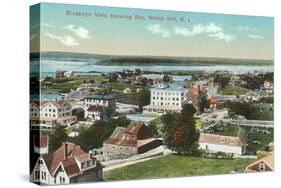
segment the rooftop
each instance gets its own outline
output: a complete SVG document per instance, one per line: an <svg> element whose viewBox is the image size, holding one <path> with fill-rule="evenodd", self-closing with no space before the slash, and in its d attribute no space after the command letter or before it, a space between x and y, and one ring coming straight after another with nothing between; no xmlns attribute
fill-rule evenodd
<svg viewBox="0 0 281 188"><path fill-rule="evenodd" d="M81 149L80 150L80 146L69 142L66 142L61 145L58 149L51 154L47 155L43 157L48 168L51 174L54 174L56 170L61 162L65 169L66 168L67 173L71 173L67 175L70 175L81 172L80 171L78 167L77 169L77 165L75 159L79 160L81 162L87 161L91 160L91 159L90 155Z"/></svg>
<svg viewBox="0 0 281 188"><path fill-rule="evenodd" d="M105 95L100 95L86 96L85 99L91 99L106 100L114 100L115 98L113 95L109 94L103 94Z"/></svg>
<svg viewBox="0 0 281 188"><path fill-rule="evenodd" d="M246 167L246 169L249 169L254 166L262 162L266 164L270 169L274 170L274 152L270 152L267 156L261 158L255 161Z"/></svg>
<svg viewBox="0 0 281 188"><path fill-rule="evenodd" d="M156 87L151 88L151 91L169 91L174 92L178 91L182 92L187 91L185 90L187 89L180 86L170 84L172 85L165 85L161 84Z"/></svg>
<svg viewBox="0 0 281 188"><path fill-rule="evenodd" d="M246 144L238 137L226 136L211 134L205 134L201 133L200 135L199 142L209 143L214 144L226 145L231 146L242 146Z"/></svg>

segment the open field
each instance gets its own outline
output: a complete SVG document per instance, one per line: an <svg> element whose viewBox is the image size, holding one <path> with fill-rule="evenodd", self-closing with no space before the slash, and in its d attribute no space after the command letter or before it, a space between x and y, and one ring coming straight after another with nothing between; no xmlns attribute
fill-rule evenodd
<svg viewBox="0 0 281 188"><path fill-rule="evenodd" d="M54 79L50 81L48 81L52 83L52 85L47 88L42 88L42 92L51 93L66 93L70 91L71 89L75 89L81 85L81 84L90 82L91 83L101 83L106 80L104 76L92 76L82 77L78 76L80 77L67 78L61 79ZM44 85L44 82L43 83Z"/></svg>
<svg viewBox="0 0 281 188"><path fill-rule="evenodd" d="M236 86L228 86L224 88L220 88L219 91L219 93L223 95L240 95L245 94L249 91L248 89Z"/></svg>
<svg viewBox="0 0 281 188"><path fill-rule="evenodd" d="M104 176L106 180L118 180L141 179L156 178L177 177L184 176L203 175L222 174L231 173L232 171L243 172L245 167L253 160L243 159L235 159L231 160L217 159L211 159L195 157L184 156L180 156L171 154L166 156L139 163L116 169L106 172Z"/></svg>

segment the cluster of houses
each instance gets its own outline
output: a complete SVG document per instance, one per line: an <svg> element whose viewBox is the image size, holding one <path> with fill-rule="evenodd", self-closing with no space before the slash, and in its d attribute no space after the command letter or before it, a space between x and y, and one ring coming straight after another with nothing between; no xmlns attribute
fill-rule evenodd
<svg viewBox="0 0 281 188"><path fill-rule="evenodd" d="M39 156L33 165L31 163L31 181L42 184L66 184L78 182L100 181L103 179L102 175L103 165L98 161L127 158L134 155L144 153L163 144L163 140L158 138L154 138L149 126L149 122L138 120L131 122L128 127L116 127L110 136L104 142L101 148L95 149L94 152L86 152L81 149L80 146L69 142L64 143L52 153L49 153L49 137L42 135L35 135L33 138L33 152ZM230 100L217 95L217 87L213 78L197 80L192 87L188 88L174 84L163 84L163 79L170 80L172 79L170 75L166 75L162 78L155 77L151 78L146 78L140 68L133 71L127 70L120 72L116 72L108 74L109 80L121 82L128 81L134 84L144 85L147 80L151 81L150 94L150 104L143 106L142 113L151 117L152 113L158 116L171 112L180 112L185 104L192 104L199 113L200 110L200 100L202 96L206 97L210 104L209 110L221 109L224 100ZM92 124L96 121L107 121L117 115L117 109L116 97L110 94L97 94L84 97L78 101L65 100L45 101L31 101L30 106L30 122L32 130L51 129L57 125L68 127L78 122L87 122ZM224 152L236 155L244 155L246 151L246 144L240 137L227 136L201 133L198 142L200 148L210 153ZM245 168L245 172L262 171L268 171L273 170L273 151L271 151ZM94 83L84 83L77 88L77 92L92 90L98 90L99 86ZM56 71L56 79L73 77L75 73L64 71ZM273 83L266 80L260 90L269 93L273 93ZM241 84L241 80L238 75L231 76L229 84L235 86ZM71 132L72 136L76 136L80 133L78 127ZM127 94L133 92L131 88L124 88L123 93Z"/></svg>
<svg viewBox="0 0 281 188"><path fill-rule="evenodd" d="M111 95L94 95L90 97L85 97L81 106L76 108L75 108L73 104L69 101L65 100L45 101L31 101L30 106L30 122L32 129L52 129L55 125L70 126L75 123L79 120L87 120L93 122L99 120L107 120L111 118L115 114L116 110L116 99Z"/></svg>
<svg viewBox="0 0 281 188"><path fill-rule="evenodd" d="M140 69L137 69L133 70L125 70L121 72L113 72L108 74L108 77L109 81L120 82L130 82L131 84L140 85L155 85L159 84L163 81L168 81L172 80L172 76L168 74L161 75L163 74L151 75L149 74L145 75L143 71Z"/></svg>

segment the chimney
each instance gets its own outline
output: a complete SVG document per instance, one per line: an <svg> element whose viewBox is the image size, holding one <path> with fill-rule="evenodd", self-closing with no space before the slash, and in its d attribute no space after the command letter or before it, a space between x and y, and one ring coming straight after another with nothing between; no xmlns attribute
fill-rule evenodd
<svg viewBox="0 0 281 188"><path fill-rule="evenodd" d="M67 159L68 153L68 149L67 151L68 144L66 143L64 143L64 159Z"/></svg>

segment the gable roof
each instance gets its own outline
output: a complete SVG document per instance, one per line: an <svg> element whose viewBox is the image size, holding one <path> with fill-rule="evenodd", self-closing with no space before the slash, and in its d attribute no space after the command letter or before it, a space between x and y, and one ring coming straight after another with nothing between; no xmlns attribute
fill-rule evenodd
<svg viewBox="0 0 281 188"><path fill-rule="evenodd" d="M125 138L125 134L127 129L122 127L116 127L112 134L111 133L110 137L104 142L108 144L118 145L129 146L133 147L137 146L137 141L136 139L134 140L130 138L130 139Z"/></svg>
<svg viewBox="0 0 281 188"><path fill-rule="evenodd" d="M143 122L137 121L132 121L126 129L126 133L132 134L136 134L134 135L138 134L138 133L142 127L143 126L145 126Z"/></svg>
<svg viewBox="0 0 281 188"><path fill-rule="evenodd" d="M110 136L105 142L105 143L109 144L126 146L135 147L137 147L138 143L138 135L142 127L146 125L142 122L136 121L132 121L127 128L120 127L116 127L112 134Z"/></svg>
<svg viewBox="0 0 281 188"><path fill-rule="evenodd" d="M274 152L272 152L266 156L259 159L255 161L246 167L246 169L251 169L251 167L253 167L258 164L262 162L266 164L271 170L274 170Z"/></svg>
<svg viewBox="0 0 281 188"><path fill-rule="evenodd" d="M65 105L69 105L71 104L63 100L51 101L46 101L40 100L42 101L34 100L29 103L32 104L38 107L41 106L39 107L43 107L49 104L51 104L57 107L63 107Z"/></svg>
<svg viewBox="0 0 281 188"><path fill-rule="evenodd" d="M232 146L242 146L246 144L238 137L226 136L211 134L205 134L201 133L200 135L199 142L209 143L212 144L216 144Z"/></svg>
<svg viewBox="0 0 281 188"><path fill-rule="evenodd" d="M69 166L69 168L74 168L73 164L72 163L75 158L81 162L91 160L91 158L89 154L80 149L80 146L76 145L72 143L66 142L67 143L63 143L54 153L44 156L44 159L49 170L51 174L54 174L56 170L60 163L65 164ZM72 159L74 159L73 160L69 160Z"/></svg>
<svg viewBox="0 0 281 188"><path fill-rule="evenodd" d="M80 173L80 170L75 160L76 159L70 158L68 159L67 159L63 161L62 161L61 165L62 164L68 176L69 176Z"/></svg>

